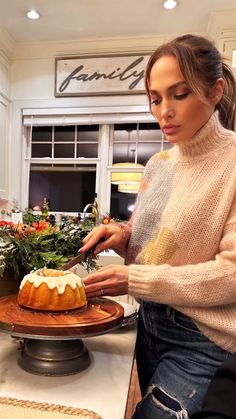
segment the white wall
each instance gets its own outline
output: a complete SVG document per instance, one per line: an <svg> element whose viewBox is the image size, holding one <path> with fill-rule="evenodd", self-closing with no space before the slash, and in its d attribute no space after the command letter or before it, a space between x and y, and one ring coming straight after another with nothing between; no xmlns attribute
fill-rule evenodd
<svg viewBox="0 0 236 419"><path fill-rule="evenodd" d="M10 65L9 61L4 53L0 51L0 205L3 204L4 206L4 200L8 200L9 196L9 160L10 128L10 88L9 73L10 69Z"/></svg>

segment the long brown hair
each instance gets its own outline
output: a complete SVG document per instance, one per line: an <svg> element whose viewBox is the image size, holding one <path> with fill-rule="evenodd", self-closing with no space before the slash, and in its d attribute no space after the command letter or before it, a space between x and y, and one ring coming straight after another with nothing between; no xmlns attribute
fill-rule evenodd
<svg viewBox="0 0 236 419"><path fill-rule="evenodd" d="M219 111L219 117L221 122L224 127L229 129L234 130L235 126L236 110L236 83L234 75L231 69L223 60L222 56L212 42L203 37L188 34L176 38L171 41L160 46L156 50L151 56L146 67L145 80L146 91L149 99L149 104L151 104L149 89L150 77L151 70L155 62L162 56L169 55L176 57L181 71L187 84L193 93L199 96L205 102L212 86L216 83L217 79L223 78L225 82L224 92L220 102L215 106Z"/></svg>

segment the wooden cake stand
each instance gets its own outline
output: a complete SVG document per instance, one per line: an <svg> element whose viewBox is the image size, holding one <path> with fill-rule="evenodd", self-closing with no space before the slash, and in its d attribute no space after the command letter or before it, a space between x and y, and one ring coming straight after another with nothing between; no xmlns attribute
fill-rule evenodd
<svg viewBox="0 0 236 419"><path fill-rule="evenodd" d="M83 370L88 367L90 360L88 351L81 338L103 334L119 327L123 321L124 313L123 307L115 301L105 298L95 298L89 301L86 307L81 309L64 312L53 312L35 311L25 308L19 306L17 302L17 295L12 295L0 298L0 330L7 332L13 337L22 338L23 344L19 351L18 360L19 365L25 370L35 374L51 376L60 376L74 374Z"/></svg>

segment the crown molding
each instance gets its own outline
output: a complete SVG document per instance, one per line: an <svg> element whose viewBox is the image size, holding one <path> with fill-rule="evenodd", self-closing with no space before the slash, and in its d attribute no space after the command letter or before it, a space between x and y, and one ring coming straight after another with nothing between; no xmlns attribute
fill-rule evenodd
<svg viewBox="0 0 236 419"><path fill-rule="evenodd" d="M118 38L114 37L108 38L93 38L78 40L71 40L52 42L45 42L21 43L17 43L12 56L12 60L25 59L34 59L51 58L57 56L89 55L94 53L99 54L111 54L117 52L125 53L128 52L152 51L156 45L160 44L165 41L162 36L152 37L147 36L143 37L128 37Z"/></svg>
<svg viewBox="0 0 236 419"><path fill-rule="evenodd" d="M159 35L123 37L93 38L78 40L50 42L40 42L16 43L11 59L16 60L45 59L55 58L56 57L86 55L96 54L98 55L103 54L126 53L150 53L163 43L177 36L182 35L179 33L177 34Z"/></svg>

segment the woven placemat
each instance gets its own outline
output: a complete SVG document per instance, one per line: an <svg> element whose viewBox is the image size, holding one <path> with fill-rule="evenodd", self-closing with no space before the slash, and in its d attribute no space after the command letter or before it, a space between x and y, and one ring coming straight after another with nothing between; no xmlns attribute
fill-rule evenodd
<svg viewBox="0 0 236 419"><path fill-rule="evenodd" d="M59 405L45 403L41 403L32 401L25 400L21 400L13 398L0 397L0 406L1 418L8 419L31 419L37 416L37 419L69 419L69 416L73 416L74 419L101 419L103 418L91 410L70 407Z"/></svg>

